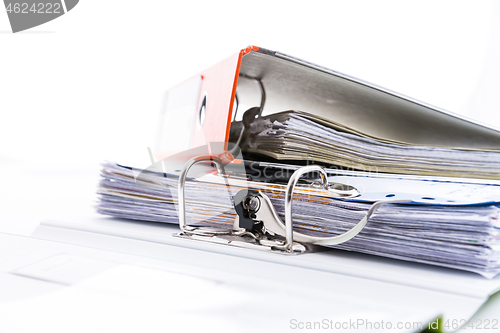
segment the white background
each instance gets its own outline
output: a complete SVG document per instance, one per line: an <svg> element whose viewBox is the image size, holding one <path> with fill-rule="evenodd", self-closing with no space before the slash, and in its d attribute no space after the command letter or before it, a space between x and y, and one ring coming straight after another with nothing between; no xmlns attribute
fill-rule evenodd
<svg viewBox="0 0 500 333"><path fill-rule="evenodd" d="M0 232L30 235L39 222L46 219L85 217L93 214L101 161L108 160L146 168L150 163L147 147L154 146L155 130L163 93L168 89L250 44L282 52L365 80L442 108L500 127L500 103L497 92L500 86L500 1L244 1L114 1L82 0L69 13L53 21L21 33L12 34L6 12L0 7L0 167L3 177L0 193ZM482 311L479 318L497 318L499 304L497 295Z"/></svg>
<svg viewBox="0 0 500 333"><path fill-rule="evenodd" d="M156 120L164 91L250 44L286 53L365 80L448 110L500 127L500 103L497 92L500 86L500 1L267 1L102 1L82 0L71 12L53 21L21 33L11 34L6 12L0 9L0 163L28 163L33 166L60 169L74 168L97 169L100 162L105 159L146 167L149 163L147 147L153 145Z"/></svg>

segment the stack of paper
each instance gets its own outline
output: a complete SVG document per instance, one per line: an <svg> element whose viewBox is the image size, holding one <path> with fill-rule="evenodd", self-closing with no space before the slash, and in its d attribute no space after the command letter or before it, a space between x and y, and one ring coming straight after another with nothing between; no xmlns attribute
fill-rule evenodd
<svg viewBox="0 0 500 333"><path fill-rule="evenodd" d="M488 199L482 203L464 204L460 202L445 204L384 205L370 219L366 227L353 239L335 247L341 249L477 272L491 278L500 272L500 224L498 220L500 209ZM100 198L98 209L100 213L124 218L171 223L178 223L177 212L177 176L144 170L136 180L138 173L130 168L107 162L103 167L99 190ZM372 188L379 188L378 182L386 182L386 191L399 191L397 187L392 187L387 178L373 178L371 184L368 177L354 177L344 175L329 177L329 180L355 185L361 181L367 184L364 189L358 185L363 195L356 201L337 200L318 192L303 193L299 190L294 194L293 213L294 230L307 234L319 236L328 236L341 234L352 228L364 216L371 205ZM223 178L209 174L202 177L188 181L186 187L186 204L188 224L193 225L206 223L231 228L236 216L230 196L246 187L261 191L269 196L279 215L284 221L284 200L286 185L242 180L238 178L230 180L230 187L225 186ZM436 194L441 186L447 194L461 192L466 199L476 192L486 192L499 199L500 186L445 182L421 180L417 178L392 183L400 186L419 189L432 186L429 190Z"/></svg>
<svg viewBox="0 0 500 333"><path fill-rule="evenodd" d="M385 172L403 174L494 179L500 179L500 150L483 150L452 147L438 147L422 146L370 136L354 129L318 116L298 111L287 111L256 119L251 125L245 136L245 141L242 148L244 154L261 154L278 160L299 161L312 161L319 162L333 168L340 167L371 172Z"/></svg>

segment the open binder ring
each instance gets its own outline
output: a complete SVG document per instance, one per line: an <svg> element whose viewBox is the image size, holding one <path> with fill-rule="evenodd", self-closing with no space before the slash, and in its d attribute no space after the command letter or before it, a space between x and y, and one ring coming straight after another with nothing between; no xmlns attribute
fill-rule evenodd
<svg viewBox="0 0 500 333"><path fill-rule="evenodd" d="M343 234L329 237L322 237L312 236L293 231L292 210L292 205L293 193L296 185L302 175L308 173L317 171L320 175L323 187L328 190L329 183L327 177L327 173L323 167L315 165L300 167L291 175L287 188L285 198L285 225L277 218L273 219L269 219L265 223L266 228L280 235L286 234L286 249L290 250L294 240L298 242L317 245L336 245L347 241L359 234L375 211L381 206L385 204L407 203L412 200L401 200L391 199L377 201L372 205L365 216L351 229ZM272 205L268 199L268 205Z"/></svg>
<svg viewBox="0 0 500 333"><path fill-rule="evenodd" d="M237 246L290 254L302 253L307 252L311 245L336 245L347 241L353 238L363 229L374 212L381 206L385 204L404 203L412 200L382 200L374 203L363 218L351 229L343 234L329 237L320 237L303 234L293 230L292 211L293 192L300 178L304 174L312 172L319 172L323 188L328 191L329 185L325 168L315 165L305 166L296 170L289 179L285 196L285 224L282 222L268 196L260 191L255 191L246 189L242 190L232 198L237 214L232 231L228 229L212 227L195 227L187 225L186 220L185 185L187 175L191 167L197 163L208 162L215 164L220 175L226 176L222 161L216 157L203 156L190 159L185 165L180 175L178 188L179 204L179 225L182 233L174 235L179 237ZM227 177L224 177L227 187L229 188ZM254 203L253 207L249 206L250 201Z"/></svg>
<svg viewBox="0 0 500 333"><path fill-rule="evenodd" d="M324 168L316 165L311 165L309 166L301 167L293 173L289 180L285 197L285 212L286 234L286 248L290 249L293 243L293 231L292 210L292 206L293 192L297 183L302 175L311 172L318 171L320 175L322 183L326 190L328 189L328 183L327 174Z"/></svg>
<svg viewBox="0 0 500 333"><path fill-rule="evenodd" d="M186 178L189 171L192 166L198 163L203 162L211 162L216 165L218 173L224 175L225 173L224 167L222 162L218 157L214 157L199 156L190 159L185 165L179 177L178 191L179 203L179 226L182 231L189 234L207 235L220 234L231 234L231 230L226 230L221 228L205 227L194 227L188 226L186 220L185 197L185 188Z"/></svg>

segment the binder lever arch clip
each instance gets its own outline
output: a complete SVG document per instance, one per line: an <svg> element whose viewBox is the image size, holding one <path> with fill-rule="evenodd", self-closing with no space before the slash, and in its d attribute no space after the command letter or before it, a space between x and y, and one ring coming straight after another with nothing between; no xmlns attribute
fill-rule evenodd
<svg viewBox="0 0 500 333"><path fill-rule="evenodd" d="M173 234L174 236L187 239L195 240L285 254L299 254L313 251L316 249L315 245L336 245L347 241L353 238L363 229L374 212L381 206L388 203L401 203L408 202L408 200L381 200L374 203L363 218L351 229L343 234L329 237L320 237L303 234L293 230L292 215L292 201L294 188L313 188L317 189L321 187L335 197L342 198L354 198L360 194L354 187L349 185L328 183L326 169L317 165L304 166L296 170L289 179L285 196L285 224L281 220L268 196L260 191L242 189L232 198L237 215L232 229L202 226L188 226L186 220L186 211L185 190L186 178L189 170L194 164L211 162L216 165L218 173L225 177L228 188L227 178L222 161L215 157L204 156L190 159L185 165L180 175L178 188L179 204L179 226L182 232ZM311 182L305 185L297 184L302 175L311 172L319 172L321 179L321 183Z"/></svg>

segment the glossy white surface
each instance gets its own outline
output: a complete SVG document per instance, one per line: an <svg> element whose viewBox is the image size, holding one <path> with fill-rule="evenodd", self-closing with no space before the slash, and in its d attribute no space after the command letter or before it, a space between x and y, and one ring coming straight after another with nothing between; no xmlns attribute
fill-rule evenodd
<svg viewBox="0 0 500 333"><path fill-rule="evenodd" d="M136 294L127 292L126 284L134 288L157 288L149 284L150 279L163 279L169 281L171 277L160 272L127 267L115 268L121 265L154 263L153 267L188 274L202 279L193 281L195 289L206 284L206 279L222 282L223 294L227 294L226 288L233 290L243 302L229 306L239 319L249 313L262 317L267 326L277 331L290 331L290 320L315 321L326 318L336 321L365 318L395 322L404 321L427 321L439 315L449 318L467 318L475 312L499 284L500 280L487 280L474 274L339 251L330 251L290 257L171 238L176 226L118 220L93 214L92 206L97 175L93 172L78 172L56 176L39 168L36 174L18 167L9 168L10 177L21 178L34 187L45 186L45 194L37 191L26 192L14 183L7 183L1 199L4 204L1 214L0 232L59 240L66 244L49 242L18 236L0 235L0 268L4 297L0 304L10 319L2 322L14 331L25 332L34 327L19 318L30 315L39 328L50 330L47 320L56 318L49 306L53 306L68 317L58 326L63 332L73 322L82 322L80 309L98 306L93 313L95 325L126 330L136 328L141 319L124 310L124 306L113 307L118 301L106 293L102 295L81 287L90 281L101 290L115 290L124 304L135 304ZM39 264L61 254L97 260L82 276L65 281L66 289L54 289L52 284L42 283L36 272ZM149 319L148 328L155 329L153 318L161 297L170 290L175 296L169 300L182 303L177 282L167 283L155 299L152 289L141 296L150 301L151 313L147 315L148 306L142 303L141 315ZM205 328L245 329L226 309L214 319L206 322ZM500 299L496 294L474 318L495 319L500 308ZM192 314L180 309L168 327L178 328ZM210 305L196 311L196 318L209 318L217 310ZM116 290L110 280L121 274L124 284ZM41 224L37 217L52 213L57 217ZM58 302L75 303L75 307L57 308ZM97 315L100 305L107 307L107 315ZM84 191L77 194L71 193L71 183ZM94 324L88 323L81 328L98 331ZM30 210L24 209L23 195L31 204ZM67 190L67 195L59 196L57 202L53 198L62 190ZM44 279L54 281L62 274L57 273ZM275 302L297 306L280 308ZM172 311L169 304L164 304L165 313ZM102 266L101 261L114 263L109 266ZM175 275L172 281L178 281ZM25 276L30 276L28 283Z"/></svg>

